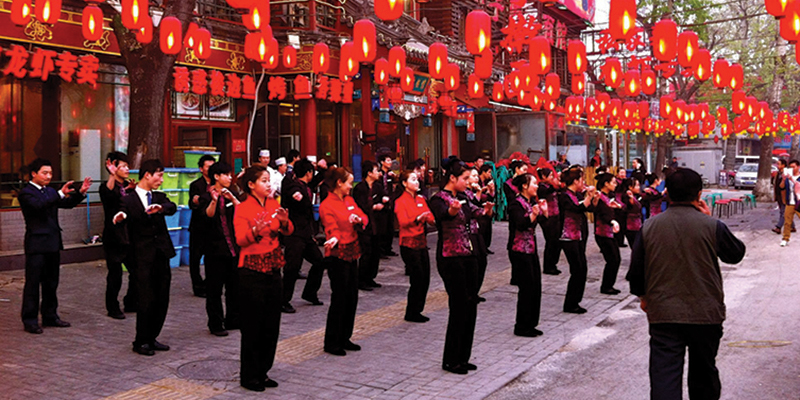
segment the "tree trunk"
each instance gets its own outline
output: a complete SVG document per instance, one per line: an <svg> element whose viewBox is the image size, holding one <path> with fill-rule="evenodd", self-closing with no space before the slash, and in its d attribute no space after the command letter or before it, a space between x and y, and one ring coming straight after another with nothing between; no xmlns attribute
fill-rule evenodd
<svg viewBox="0 0 800 400"><path fill-rule="evenodd" d="M661 170L668 164L667 160L668 160L670 148L673 142L673 137L670 133L666 133L658 138L657 137L656 146L656 155L652 169L650 172L655 173L664 178L661 174Z"/></svg>
<svg viewBox="0 0 800 400"><path fill-rule="evenodd" d="M790 159L798 159L799 156L800 158L800 135L793 135L792 138L791 145L789 153L790 157Z"/></svg>
<svg viewBox="0 0 800 400"><path fill-rule="evenodd" d="M772 159L774 143L774 137L770 135L763 135L760 140L761 144L761 151L759 161L758 175L755 188L754 193L759 201L772 201L773 191L771 187L771 175ZM781 68L785 63L786 51L786 43L776 32L775 37L775 47L777 51L777 60L772 83L767 93L768 103L770 107L776 115L780 107L780 103L784 78L780 72Z"/></svg>
<svg viewBox="0 0 800 400"><path fill-rule="evenodd" d="M726 141L725 150L725 156L723 168L727 171L732 171L735 167L735 159L737 154L737 150L738 142L735 134L724 139Z"/></svg>

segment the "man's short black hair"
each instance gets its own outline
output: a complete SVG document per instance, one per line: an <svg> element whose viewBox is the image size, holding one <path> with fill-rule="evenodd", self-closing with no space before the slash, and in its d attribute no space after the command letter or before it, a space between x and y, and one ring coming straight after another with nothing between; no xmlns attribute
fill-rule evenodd
<svg viewBox="0 0 800 400"><path fill-rule="evenodd" d="M151 159L143 162L141 165L139 172L139 180L143 179L146 173L150 173L152 175L158 172L163 172L164 168L160 160L158 159Z"/></svg>
<svg viewBox="0 0 800 400"><path fill-rule="evenodd" d="M385 158L389 158L392 159L391 153L385 152L383 153L379 153L376 158L377 162L380 163L381 163L387 159Z"/></svg>
<svg viewBox="0 0 800 400"><path fill-rule="evenodd" d="M311 161L307 159L299 159L295 164L293 169L295 177L300 178L304 177L309 171L314 171L314 167Z"/></svg>
<svg viewBox="0 0 800 400"><path fill-rule="evenodd" d="M516 174L517 170L518 169L528 164L521 160L514 160L510 163L509 168L512 174Z"/></svg>
<svg viewBox="0 0 800 400"><path fill-rule="evenodd" d="M703 187L703 183L700 174L688 168L678 168L666 178L666 187L671 201L676 202L690 202L696 200Z"/></svg>
<svg viewBox="0 0 800 400"><path fill-rule="evenodd" d="M479 172L482 174L488 171L489 172L493 172L493 168L492 165L488 164L483 164L480 168Z"/></svg>
<svg viewBox="0 0 800 400"><path fill-rule="evenodd" d="M213 163L216 163L216 160L212 155L208 154L204 154L198 161L198 168L202 169L205 164L205 162L210 161Z"/></svg>
<svg viewBox="0 0 800 400"><path fill-rule="evenodd" d="M32 162L28 165L28 173L32 176L33 172L38 173L43 166L48 166L52 167L52 163L49 160L41 158L37 158Z"/></svg>
<svg viewBox="0 0 800 400"><path fill-rule="evenodd" d="M210 167L208 172L209 180L211 185L217 184L216 183L215 175L221 175L228 174L232 173L232 169L230 165L224 162L216 162Z"/></svg>
<svg viewBox="0 0 800 400"><path fill-rule="evenodd" d="M366 179L369 173L371 173L378 165L377 163L370 160L366 160L362 162L362 179Z"/></svg>
<svg viewBox="0 0 800 400"><path fill-rule="evenodd" d="M791 159L793 160L790 160L788 164L791 166L792 164L799 165L800 167L800 160L795 159Z"/></svg>
<svg viewBox="0 0 800 400"><path fill-rule="evenodd" d="M783 158L779 158L781 159L778 159L778 164L781 165L781 164L785 166L787 165L787 160Z"/></svg>
<svg viewBox="0 0 800 400"><path fill-rule="evenodd" d="M129 165L129 161L127 155L124 153L116 151L112 151L114 152L109 152L106 157L106 160L109 161L116 166L118 166L119 162L124 162Z"/></svg>
<svg viewBox="0 0 800 400"><path fill-rule="evenodd" d="M295 159L296 159L300 157L300 153L297 149L292 149L287 153L286 158L287 163L291 163L295 161Z"/></svg>
<svg viewBox="0 0 800 400"><path fill-rule="evenodd" d="M603 174L607 172L607 166L603 165L601 165L596 167L595 172L598 175Z"/></svg>

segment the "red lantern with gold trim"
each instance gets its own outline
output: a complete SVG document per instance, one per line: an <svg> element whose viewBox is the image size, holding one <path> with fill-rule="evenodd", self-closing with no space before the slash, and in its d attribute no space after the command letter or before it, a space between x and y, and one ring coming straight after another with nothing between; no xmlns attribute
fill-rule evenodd
<svg viewBox="0 0 800 400"><path fill-rule="evenodd" d="M355 48L355 59L360 62L371 63L375 58L377 50L376 41L376 32L374 24L369 19L361 19L355 23L353 30L353 40Z"/></svg>
<svg viewBox="0 0 800 400"><path fill-rule="evenodd" d="M280 63L280 58L279 45L277 41L274 37L267 37L262 31L262 35L266 38L266 56L263 62L262 61L262 66L267 70L273 70L277 68Z"/></svg>
<svg viewBox="0 0 800 400"><path fill-rule="evenodd" d="M296 67L297 63L297 50L294 46L288 45L283 48L282 54L282 58L283 66L288 69L292 69Z"/></svg>
<svg viewBox="0 0 800 400"><path fill-rule="evenodd" d="M317 43L314 47L312 57L312 72L316 74L323 74L327 72L330 65L330 51L328 46L324 43Z"/></svg>
<svg viewBox="0 0 800 400"><path fill-rule="evenodd" d="M211 53L211 35L209 31L205 28L201 28L196 31L195 38L196 42L195 45L194 52L197 58L201 60L205 60L209 58ZM277 56L277 46L276 44L274 51L275 55ZM276 58L275 62L277 65L277 57Z"/></svg>
<svg viewBox="0 0 800 400"><path fill-rule="evenodd" d="M56 23L60 17L62 1L60 0L37 0L35 10L36 19L43 23L51 24L52 25Z"/></svg>
<svg viewBox="0 0 800 400"><path fill-rule="evenodd" d="M384 85L388 84L389 80L389 72L390 66L388 60L381 58L375 61L374 78L375 82L380 85Z"/></svg>
<svg viewBox="0 0 800 400"><path fill-rule="evenodd" d="M445 74L444 75L445 68L448 64L448 54L447 47L443 44L438 42L432 44L429 48L428 61L429 73L433 79L443 79Z"/></svg>
<svg viewBox="0 0 800 400"><path fill-rule="evenodd" d="M405 92L409 92L413 91L414 87L415 79L414 70L410 67L405 67L401 74L400 82L402 90Z"/></svg>
<svg viewBox="0 0 800 400"><path fill-rule="evenodd" d="M168 16L170 17L163 18L159 26L159 35L160 47L163 53L168 54L175 54L180 53L182 41L182 30L181 23L176 17Z"/></svg>
<svg viewBox="0 0 800 400"><path fill-rule="evenodd" d="M271 18L269 1L265 0L258 0L251 4L249 12L250 13L242 15L242 21L246 28L251 31L256 31L260 30L264 27L269 25L270 18Z"/></svg>
<svg viewBox="0 0 800 400"><path fill-rule="evenodd" d="M730 67L728 61L722 58L718 58L714 63L712 77L712 81L713 85L717 88L724 88L728 86L730 82L729 67Z"/></svg>
<svg viewBox="0 0 800 400"><path fill-rule="evenodd" d="M487 79L491 76L492 72L493 56L491 49L487 49L480 55L475 57L475 65L474 72L479 78L483 79Z"/></svg>
<svg viewBox="0 0 800 400"><path fill-rule="evenodd" d="M743 86L743 68L741 64L735 63L730 66L729 70L729 74L730 78L729 87L733 90L740 90Z"/></svg>
<svg viewBox="0 0 800 400"><path fill-rule="evenodd" d="M474 55L479 55L491 46L491 21L489 16L486 12L479 10L468 12L465 25L465 38L467 50Z"/></svg>
<svg viewBox="0 0 800 400"><path fill-rule="evenodd" d="M622 69L620 61L615 57L610 57L605 60L603 68L603 72L605 85L615 89L619 87L622 82L623 75L622 74Z"/></svg>
<svg viewBox="0 0 800 400"><path fill-rule="evenodd" d="M609 32L612 38L618 41L625 41L630 38L635 30L635 22L637 10L636 0L615 0L610 2L609 15Z"/></svg>
<svg viewBox="0 0 800 400"><path fill-rule="evenodd" d="M479 98L484 97L485 93L484 92L484 84L483 80L478 77L474 74L471 74L468 78L468 93L471 98Z"/></svg>
<svg viewBox="0 0 800 400"><path fill-rule="evenodd" d="M249 59L262 63L266 61L268 53L268 37L263 34L263 32L249 32L245 38L245 56Z"/></svg>
<svg viewBox="0 0 800 400"><path fill-rule="evenodd" d="M541 36L536 36L530 40L529 48L530 60L530 64L533 68L533 72L538 75L545 75L550 71L551 65L551 50L549 41L545 38Z"/></svg>
<svg viewBox="0 0 800 400"><path fill-rule="evenodd" d="M357 73L359 64L355 61L354 54L354 46L353 42L346 42L340 47L339 68L339 76L342 81L347 81Z"/></svg>
<svg viewBox="0 0 800 400"><path fill-rule="evenodd" d="M655 94L657 83L656 75L654 71L650 69L643 69L641 78L642 82L642 92L646 95L651 95Z"/></svg>
<svg viewBox="0 0 800 400"><path fill-rule="evenodd" d="M84 38L89 41L97 41L102 37L103 31L103 12L96 4L89 4L83 9L82 16L82 33Z"/></svg>
<svg viewBox="0 0 800 400"><path fill-rule="evenodd" d="M574 75L583 74L586 70L587 63L586 54L586 46L581 40L570 40L568 46L568 64L569 72Z"/></svg>
<svg viewBox="0 0 800 400"><path fill-rule="evenodd" d="M732 107L732 111L737 114L741 114L745 112L747 105L747 97L744 91L737 90L732 93L731 103Z"/></svg>
<svg viewBox="0 0 800 400"><path fill-rule="evenodd" d="M406 53L404 49L399 46L397 46L390 48L388 58L390 66L390 76L395 77L400 77L402 73L406 66Z"/></svg>
<svg viewBox="0 0 800 400"><path fill-rule="evenodd" d="M576 75L572 75L572 79L571 88L573 93L577 95L582 95L585 91L585 78L584 74L580 74Z"/></svg>
<svg viewBox="0 0 800 400"><path fill-rule="evenodd" d="M706 49L702 49L698 51L695 68L694 69L694 78L700 81L704 81L708 80L711 76L711 56L710 52Z"/></svg>
<svg viewBox="0 0 800 400"><path fill-rule="evenodd" d="M658 60L664 62L672 61L677 55L677 46L678 32L677 25L672 19L663 19L654 25L651 38L654 57Z"/></svg>
<svg viewBox="0 0 800 400"><path fill-rule="evenodd" d="M195 37L199 27L195 22L190 22L187 30L184 34L184 48L190 49L194 47L196 42Z"/></svg>
<svg viewBox="0 0 800 400"><path fill-rule="evenodd" d="M33 9L32 4L32 0L13 0L11 7L11 12L10 16L11 20L14 24L22 26L27 25L30 20L32 11Z"/></svg>
<svg viewBox="0 0 800 400"><path fill-rule="evenodd" d="M630 97L634 97L638 96L641 92L641 76L638 70L630 70L626 72L625 77L624 92L626 96Z"/></svg>
<svg viewBox="0 0 800 400"><path fill-rule="evenodd" d="M493 85L492 97L495 102L501 102L504 98L503 91L503 83L502 81L500 82L495 82Z"/></svg>
<svg viewBox="0 0 800 400"><path fill-rule="evenodd" d="M596 95L598 106L598 112L602 115L608 115L610 107L610 96L606 93L600 93Z"/></svg>
<svg viewBox="0 0 800 400"><path fill-rule="evenodd" d="M141 27L144 15L149 15L149 5L148 0L121 0L121 19L124 26L130 30L135 30Z"/></svg>
<svg viewBox="0 0 800 400"><path fill-rule="evenodd" d="M445 86L446 90L450 91L454 91L459 87L460 83L460 76L461 72L459 66L455 64L449 64L445 69Z"/></svg>
<svg viewBox="0 0 800 400"><path fill-rule="evenodd" d="M558 74L554 73L548 73L545 78L545 88L544 92L549 99L558 99L560 96L560 78Z"/></svg>
<svg viewBox="0 0 800 400"><path fill-rule="evenodd" d="M146 44L151 42L153 37L153 32L154 28L151 17L149 15L145 15L143 18L142 26L136 30L135 39L140 43Z"/></svg>
<svg viewBox="0 0 800 400"><path fill-rule="evenodd" d="M666 119L671 119L674 114L674 103L672 97L662 96L660 99L660 104L659 111L661 118Z"/></svg>
<svg viewBox="0 0 800 400"><path fill-rule="evenodd" d="M383 21L391 21L399 19L403 15L404 9L404 0L374 0L374 11L376 16Z"/></svg>
<svg viewBox="0 0 800 400"><path fill-rule="evenodd" d="M678 37L678 61L681 66L685 68L693 67L696 65L697 55L699 48L699 40L697 34L692 31L683 31Z"/></svg>

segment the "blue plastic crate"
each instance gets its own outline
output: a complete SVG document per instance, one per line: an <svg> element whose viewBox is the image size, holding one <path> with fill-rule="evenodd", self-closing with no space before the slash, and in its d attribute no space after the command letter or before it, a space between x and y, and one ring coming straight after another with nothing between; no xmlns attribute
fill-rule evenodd
<svg viewBox="0 0 800 400"><path fill-rule="evenodd" d="M183 251L183 246L175 246L175 249L176 255L170 259L170 268L176 268L180 267L181 263L180 262L182 257Z"/></svg>
<svg viewBox="0 0 800 400"><path fill-rule="evenodd" d="M180 226L180 214L181 213L177 212L176 213L170 216L169 215L165 215L165 220L168 228L179 228Z"/></svg>
<svg viewBox="0 0 800 400"><path fill-rule="evenodd" d="M178 227L176 228L170 228L168 229L171 241L172 241L173 246L179 246L181 229L182 228Z"/></svg>
<svg viewBox="0 0 800 400"><path fill-rule="evenodd" d="M181 265L189 265L190 263L190 255L189 246L185 246L182 248L180 260L181 260Z"/></svg>
<svg viewBox="0 0 800 400"><path fill-rule="evenodd" d="M188 228L190 224L192 211L188 206L179 206L178 208L178 212L180 215L180 221L179 226L184 228Z"/></svg>
<svg viewBox="0 0 800 400"><path fill-rule="evenodd" d="M180 240L179 244L182 246L188 246L189 244L190 234L188 228L182 228L180 232Z"/></svg>

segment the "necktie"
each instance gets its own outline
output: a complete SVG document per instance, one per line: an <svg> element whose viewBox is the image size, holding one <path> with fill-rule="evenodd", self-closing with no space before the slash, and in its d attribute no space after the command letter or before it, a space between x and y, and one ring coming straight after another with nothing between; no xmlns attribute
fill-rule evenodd
<svg viewBox="0 0 800 400"><path fill-rule="evenodd" d="M152 205L152 193L148 191L146 195L147 199L147 204L148 206Z"/></svg>

